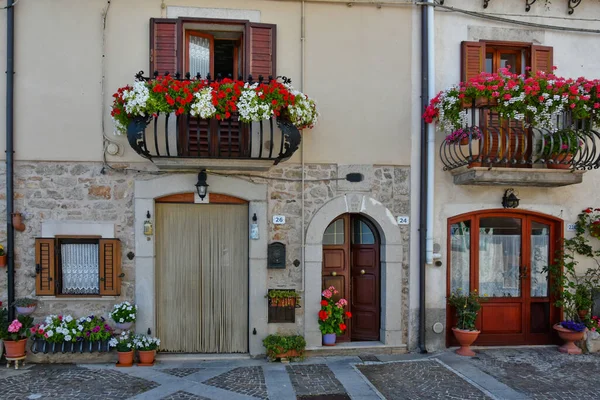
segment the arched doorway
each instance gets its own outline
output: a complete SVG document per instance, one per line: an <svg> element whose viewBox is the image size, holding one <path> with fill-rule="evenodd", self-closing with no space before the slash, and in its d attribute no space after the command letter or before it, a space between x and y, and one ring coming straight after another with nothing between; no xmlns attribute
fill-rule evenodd
<svg viewBox="0 0 600 400"><path fill-rule="evenodd" d="M333 286L340 291L336 298L345 298L348 302L352 317L347 323L348 327L345 333L337 337L339 342L352 341L378 341L380 333L380 249L381 241L377 230L372 222L360 214L351 214L347 213L340 216L330 223L323 234L323 252L322 289Z"/></svg>
<svg viewBox="0 0 600 400"><path fill-rule="evenodd" d="M555 299L551 289L552 278L543 270L552 260L563 233L563 223L560 219L534 212L517 210L486 210L456 216L448 220L448 261L447 294L461 288L463 292L477 290L483 300L476 324L481 332L475 345L500 345L551 344L554 340L552 325L560 319L560 310L553 305ZM455 323L454 310L447 308L447 326L452 327ZM447 343L452 346L457 344L449 328L447 334Z"/></svg>

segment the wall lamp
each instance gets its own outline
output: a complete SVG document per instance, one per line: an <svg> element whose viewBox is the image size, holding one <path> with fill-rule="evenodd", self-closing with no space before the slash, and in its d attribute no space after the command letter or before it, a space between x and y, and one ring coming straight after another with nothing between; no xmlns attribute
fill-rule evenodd
<svg viewBox="0 0 600 400"><path fill-rule="evenodd" d="M515 195L514 189L511 188L506 190L502 199L502 206L505 208L518 208L520 199Z"/></svg>
<svg viewBox="0 0 600 400"><path fill-rule="evenodd" d="M201 200L204 200L207 194L209 185L208 185L206 181L207 179L207 175L206 170L203 169L198 175L198 180L196 184L195 184L197 191L198 194Z"/></svg>

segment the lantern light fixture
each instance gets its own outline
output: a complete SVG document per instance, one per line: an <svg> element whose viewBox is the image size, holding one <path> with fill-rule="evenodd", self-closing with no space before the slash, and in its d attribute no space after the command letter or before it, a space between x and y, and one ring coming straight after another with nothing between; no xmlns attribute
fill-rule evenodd
<svg viewBox="0 0 600 400"><path fill-rule="evenodd" d="M203 169L198 175L198 180L196 184L195 184L197 191L197 192L201 200L204 200L208 192L208 188L209 186L206 181L207 181L207 174L205 169Z"/></svg>
<svg viewBox="0 0 600 400"><path fill-rule="evenodd" d="M505 208L516 208L519 206L519 202L520 200L515 193L514 189L511 188L506 190L502 199L502 206Z"/></svg>

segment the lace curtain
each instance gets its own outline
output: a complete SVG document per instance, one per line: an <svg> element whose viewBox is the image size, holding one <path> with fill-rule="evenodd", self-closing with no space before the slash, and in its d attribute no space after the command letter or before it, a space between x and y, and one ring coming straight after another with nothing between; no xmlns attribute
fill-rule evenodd
<svg viewBox="0 0 600 400"><path fill-rule="evenodd" d="M494 234L492 229L484 229L480 229L479 248L479 291L481 295L486 295L492 297L519 297L521 294L521 288L519 274L521 247L521 235L502 235Z"/></svg>
<svg viewBox="0 0 600 400"><path fill-rule="evenodd" d="M62 274L62 294L77 294L84 295L99 294L99 251L98 244L61 244Z"/></svg>

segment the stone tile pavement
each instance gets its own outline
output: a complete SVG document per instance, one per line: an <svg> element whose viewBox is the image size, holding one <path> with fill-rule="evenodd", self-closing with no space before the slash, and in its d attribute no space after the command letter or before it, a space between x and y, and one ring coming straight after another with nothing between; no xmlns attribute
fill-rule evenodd
<svg viewBox="0 0 600 400"><path fill-rule="evenodd" d="M209 361L196 361L174 358L156 363L154 367L117 368L112 365L91 364L85 365L60 364L48 365L28 365L18 371L0 366L0 399L92 399L237 400L263 399L278 400L338 400L355 399L366 400L389 399L577 399L597 398L599 390L594 387L600 380L600 355L571 356L559 353L555 347L523 347L519 348L498 348L477 350L477 356L472 359L460 357L449 351L429 355L411 354L392 356L314 357L292 364L271 363L258 359L225 359Z"/></svg>

